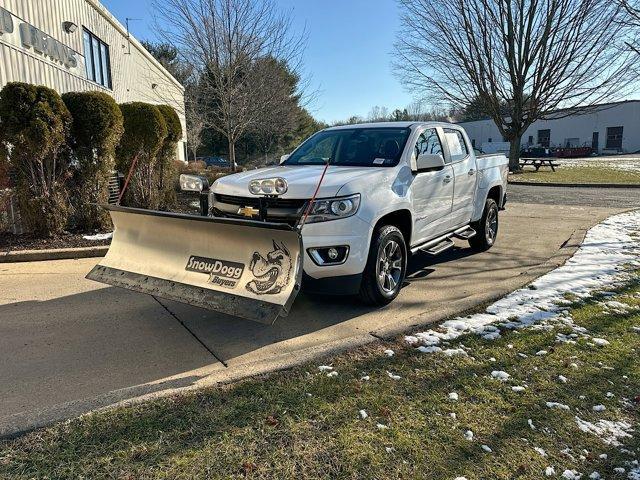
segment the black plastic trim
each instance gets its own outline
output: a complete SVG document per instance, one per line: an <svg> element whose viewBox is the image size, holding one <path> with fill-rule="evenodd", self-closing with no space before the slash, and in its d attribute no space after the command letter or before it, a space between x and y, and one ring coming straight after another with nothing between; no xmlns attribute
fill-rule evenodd
<svg viewBox="0 0 640 480"><path fill-rule="evenodd" d="M358 274L320 278L316 279L303 272L302 285L302 290L307 293L345 296L358 294L362 280L362 273Z"/></svg>

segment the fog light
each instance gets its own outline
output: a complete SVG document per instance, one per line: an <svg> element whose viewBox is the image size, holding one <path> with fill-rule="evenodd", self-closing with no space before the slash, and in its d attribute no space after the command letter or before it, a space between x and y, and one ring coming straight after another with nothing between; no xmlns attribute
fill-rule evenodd
<svg viewBox="0 0 640 480"><path fill-rule="evenodd" d="M338 265L344 263L348 256L349 250L349 246L342 246L309 248L307 251L309 255L316 265L320 266L333 265Z"/></svg>

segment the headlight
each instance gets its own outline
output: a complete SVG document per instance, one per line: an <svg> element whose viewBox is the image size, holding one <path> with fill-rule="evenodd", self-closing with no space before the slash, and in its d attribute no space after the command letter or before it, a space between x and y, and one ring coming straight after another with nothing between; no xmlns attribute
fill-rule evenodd
<svg viewBox="0 0 640 480"><path fill-rule="evenodd" d="M360 193L348 196L323 199L318 199L313 202L309 215L307 219L307 223L311 223L320 222L344 218L354 215L358 209L360 201Z"/></svg>
<svg viewBox="0 0 640 480"><path fill-rule="evenodd" d="M209 183L207 179L203 177L197 175L181 174L179 178L180 185L181 191L196 192L200 192L209 188Z"/></svg>
<svg viewBox="0 0 640 480"><path fill-rule="evenodd" d="M254 195L280 195L286 193L288 186L285 179L278 177L276 178L257 179L250 181L248 189Z"/></svg>

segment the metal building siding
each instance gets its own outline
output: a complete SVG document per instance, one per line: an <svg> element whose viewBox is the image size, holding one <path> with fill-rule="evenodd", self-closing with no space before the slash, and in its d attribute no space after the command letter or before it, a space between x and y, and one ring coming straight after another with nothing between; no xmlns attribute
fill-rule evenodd
<svg viewBox="0 0 640 480"><path fill-rule="evenodd" d="M81 67L76 75L64 66L52 61L37 53L9 43L0 34L0 88L9 81L20 81L50 86L62 94L69 91L101 90L113 96L118 103L141 101L157 104L170 104L178 112L185 130L184 107L184 88L131 36L130 51L125 28L96 0L0 0L0 5L22 21L31 24L75 51ZM83 26L109 46L113 91L86 79L84 67ZM71 21L79 27L72 35L63 30L63 21ZM179 159L185 156L180 145ZM14 21L14 30L18 31L18 24Z"/></svg>

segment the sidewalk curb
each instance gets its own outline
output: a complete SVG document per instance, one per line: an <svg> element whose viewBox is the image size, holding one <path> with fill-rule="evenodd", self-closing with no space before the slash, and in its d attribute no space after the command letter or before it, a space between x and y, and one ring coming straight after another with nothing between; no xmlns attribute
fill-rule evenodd
<svg viewBox="0 0 640 480"><path fill-rule="evenodd" d="M0 263L28 262L67 259L73 259L97 257L102 257L106 255L109 245L72 248L51 249L37 250L28 250L8 251L0 252Z"/></svg>
<svg viewBox="0 0 640 480"><path fill-rule="evenodd" d="M532 186L553 187L576 188L600 188L623 189L640 189L640 184L607 184L585 183L578 184L556 183L548 183L524 181L508 181L508 185L519 185Z"/></svg>

